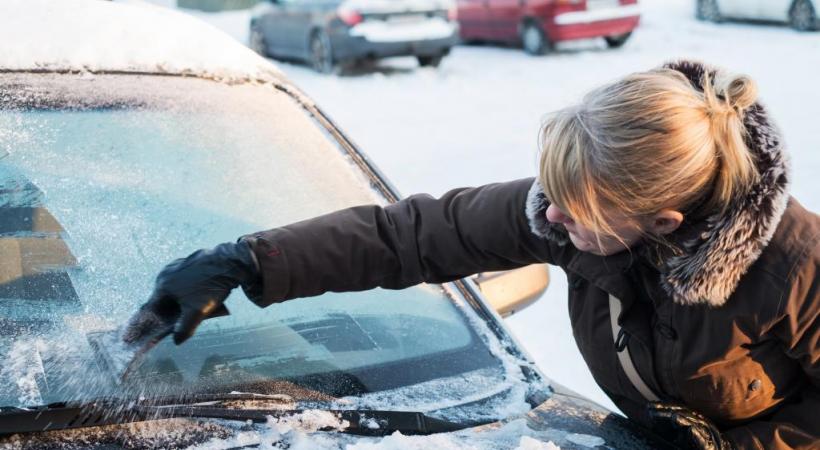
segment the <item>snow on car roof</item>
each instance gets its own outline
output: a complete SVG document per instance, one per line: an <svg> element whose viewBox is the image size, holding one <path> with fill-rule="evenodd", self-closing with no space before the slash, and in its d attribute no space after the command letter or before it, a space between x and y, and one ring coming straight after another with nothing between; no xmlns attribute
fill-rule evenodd
<svg viewBox="0 0 820 450"><path fill-rule="evenodd" d="M174 74L191 74L223 79L259 79L284 78L281 72L272 64L215 27L177 11L134 0L116 3L96 0L4 0L0 4L0 15L3 25L0 29L0 70L20 70L156 72Z"/></svg>

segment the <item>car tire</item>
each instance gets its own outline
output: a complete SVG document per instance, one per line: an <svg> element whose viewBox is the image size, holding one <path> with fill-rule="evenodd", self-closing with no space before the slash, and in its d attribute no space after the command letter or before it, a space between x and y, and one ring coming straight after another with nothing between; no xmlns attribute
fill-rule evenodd
<svg viewBox="0 0 820 450"><path fill-rule="evenodd" d="M438 54L436 55L417 55L417 61L421 67L429 67L438 68L444 57L444 54Z"/></svg>
<svg viewBox="0 0 820 450"><path fill-rule="evenodd" d="M546 54L551 48L551 43L542 29L540 25L533 21L529 21L522 24L520 36L523 49L528 54L536 56Z"/></svg>
<svg viewBox="0 0 820 450"><path fill-rule="evenodd" d="M632 33L628 32L623 34L611 36L605 36L605 40L609 48L619 48L623 46L630 37Z"/></svg>
<svg viewBox="0 0 820 450"><path fill-rule="evenodd" d="M812 3L808 0L795 0L789 11L789 22L792 28L799 31L812 31L818 29L818 22L816 12Z"/></svg>
<svg viewBox="0 0 820 450"><path fill-rule="evenodd" d="M696 18L700 20L718 23L723 21L723 17L717 4L717 0L698 0L696 8Z"/></svg>
<svg viewBox="0 0 820 450"><path fill-rule="evenodd" d="M261 30L256 26L251 26L248 40L248 44L249 48L258 54L264 57L270 56L269 55L267 44L265 40L264 35Z"/></svg>
<svg viewBox="0 0 820 450"><path fill-rule="evenodd" d="M325 32L321 30L316 30L311 36L309 47L309 61L312 68L319 73L329 74L334 72L334 63L331 46L329 38Z"/></svg>

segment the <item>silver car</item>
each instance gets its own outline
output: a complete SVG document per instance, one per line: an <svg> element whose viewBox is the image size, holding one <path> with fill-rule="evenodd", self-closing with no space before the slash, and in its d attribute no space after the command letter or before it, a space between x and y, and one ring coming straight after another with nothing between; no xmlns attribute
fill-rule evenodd
<svg viewBox="0 0 820 450"><path fill-rule="evenodd" d="M817 13L820 3L816 0L696 0L696 15L698 19L715 22L719 22L729 19L735 19L774 22L787 23L797 30L802 31L811 31L820 29Z"/></svg>

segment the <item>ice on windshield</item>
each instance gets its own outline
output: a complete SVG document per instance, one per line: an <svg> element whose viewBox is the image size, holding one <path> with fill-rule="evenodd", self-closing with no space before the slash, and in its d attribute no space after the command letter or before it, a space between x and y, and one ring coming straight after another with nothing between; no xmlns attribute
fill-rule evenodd
<svg viewBox="0 0 820 450"><path fill-rule="evenodd" d="M107 76L72 76L70 84L55 76L14 76L7 85L22 91L0 114L0 149L9 154L0 161L0 187L4 192L4 218L15 208L37 209L37 224L0 229L0 250L9 243L17 248L17 261L29 261L32 254L21 242L29 238L49 243L50 265L40 261L30 272L0 271L11 279L0 287L0 320L7 324L0 335L0 356L7 362L0 371L0 404L21 406L115 394L121 388L89 346L87 334L117 327L148 297L155 274L170 260L254 231L282 225L352 205L385 201L369 187L366 177L294 100L269 86L220 84L197 79ZM452 418L495 418L529 409L519 365L491 338L485 324L436 286L420 286L402 291L377 290L300 299L260 309L236 293L226 301L232 315L205 322L192 340L179 348L165 341L151 351L134 376L141 396L168 395L191 390L285 393L301 400L332 401L343 407L384 407L431 411ZM44 274L51 276L48 289L36 290L31 280ZM484 405L473 409L458 406L470 402ZM59 96L73 100L60 107Z"/></svg>

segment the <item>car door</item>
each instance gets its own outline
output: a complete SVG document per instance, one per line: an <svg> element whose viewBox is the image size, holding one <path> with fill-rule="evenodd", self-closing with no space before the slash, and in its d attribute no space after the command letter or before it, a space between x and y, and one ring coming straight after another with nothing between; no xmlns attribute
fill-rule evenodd
<svg viewBox="0 0 820 450"><path fill-rule="evenodd" d="M758 1L758 15L760 19L780 21L787 21L789 17L789 10L794 0L767 0L765 1Z"/></svg>
<svg viewBox="0 0 820 450"><path fill-rule="evenodd" d="M489 31L492 39L502 41L512 41L518 39L518 26L521 20L522 0L488 0L489 6L489 15L488 19L489 27Z"/></svg>
<svg viewBox="0 0 820 450"><path fill-rule="evenodd" d="M458 0L457 5L458 9L457 16L460 27L460 33L462 38L467 40L474 39L485 39L490 37L488 30L488 23L489 7L488 0Z"/></svg>
<svg viewBox="0 0 820 450"><path fill-rule="evenodd" d="M285 35L285 42L288 47L290 55L302 58L306 57L307 44L309 36L313 23L313 17L318 14L322 7L322 0L279 0L284 1L285 17L286 23L282 24Z"/></svg>
<svg viewBox="0 0 820 450"><path fill-rule="evenodd" d="M722 16L732 18L753 19L757 19L759 14L760 4L767 2L769 0L718 0L717 2L719 10Z"/></svg>
<svg viewBox="0 0 820 450"><path fill-rule="evenodd" d="M257 19L263 32L268 51L275 56L296 57L301 56L300 41L300 29L304 27L304 23L300 23L299 17L305 15L304 6L305 0L272 0L269 11L264 15Z"/></svg>

